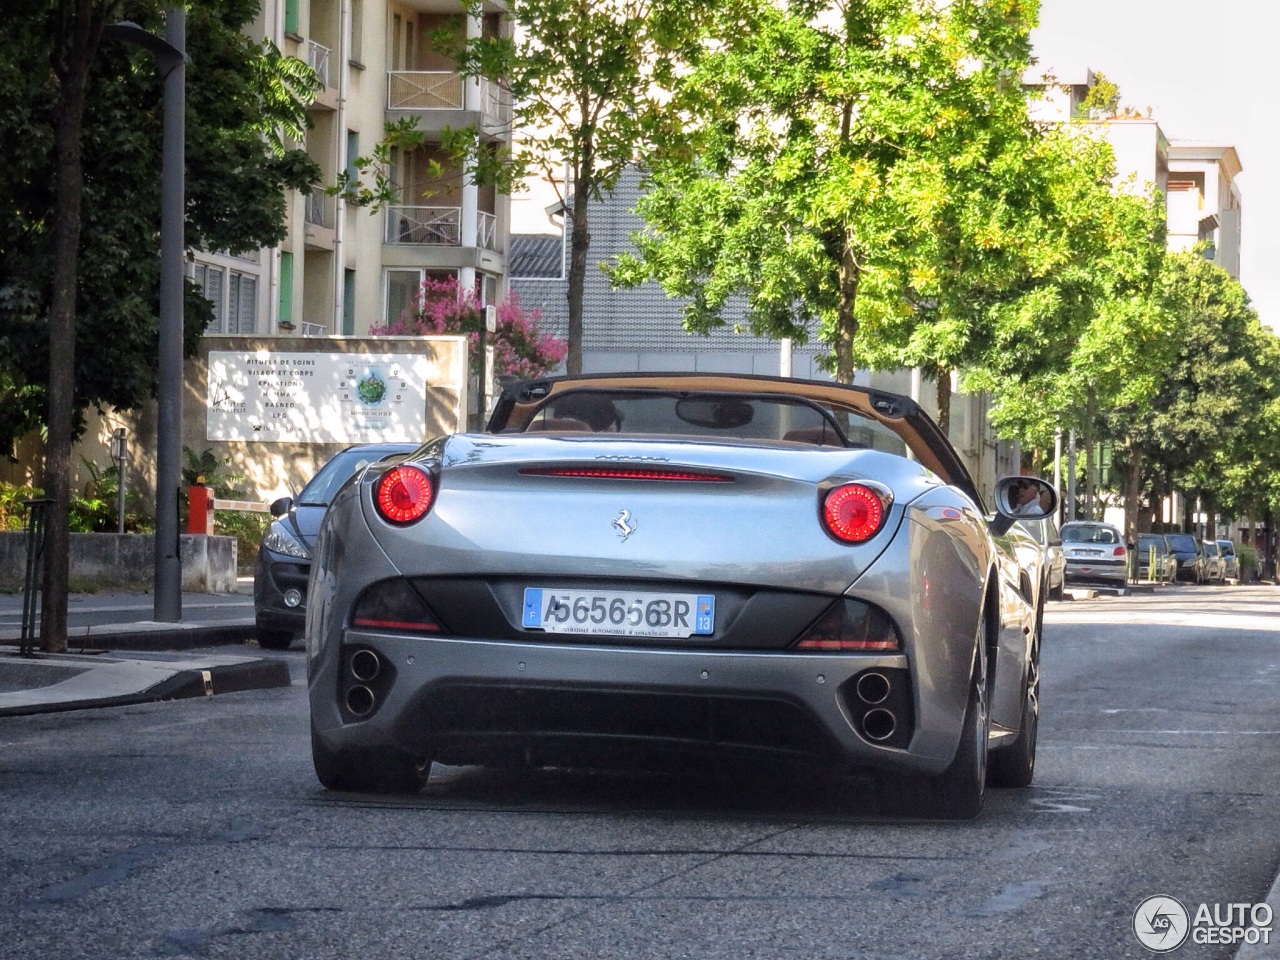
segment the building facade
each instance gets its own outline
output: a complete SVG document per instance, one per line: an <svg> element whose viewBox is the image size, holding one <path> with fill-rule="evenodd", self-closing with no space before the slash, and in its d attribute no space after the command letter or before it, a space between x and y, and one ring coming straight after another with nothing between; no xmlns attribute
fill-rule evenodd
<svg viewBox="0 0 1280 960"><path fill-rule="evenodd" d="M442 130L474 125L487 149L500 150L510 139L511 103L497 85L461 76L447 51L446 37L456 41L511 29L502 3L487 2L481 16L464 16L459 0L265 0L250 32L313 66L324 86L308 111L312 125L302 146L323 172L322 184L308 196L295 192L288 199L288 237L282 245L237 258L204 250L195 254L188 269L215 307L209 335L361 336L399 316L413 301L425 277L455 276L463 288L475 288L484 304L506 297L506 251L509 233L509 198L490 187L479 187L441 147ZM355 175L357 158L370 157L385 135L385 124L409 117L427 137L418 149L392 151L387 172L397 189L396 202L376 212L325 192L343 170Z"/></svg>

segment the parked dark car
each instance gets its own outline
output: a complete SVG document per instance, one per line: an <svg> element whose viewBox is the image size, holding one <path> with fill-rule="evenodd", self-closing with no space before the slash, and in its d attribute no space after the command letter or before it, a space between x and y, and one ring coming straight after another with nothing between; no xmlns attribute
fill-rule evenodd
<svg viewBox="0 0 1280 960"><path fill-rule="evenodd" d="M1205 564L1202 543L1191 534L1177 533L1167 533L1166 537L1177 560L1176 580L1187 581L1199 584L1205 582Z"/></svg>
<svg viewBox="0 0 1280 960"><path fill-rule="evenodd" d="M1145 533L1138 535L1135 551L1135 567L1138 578L1159 583L1172 582L1176 575L1176 559L1171 551L1167 537L1163 534Z"/></svg>
<svg viewBox="0 0 1280 960"><path fill-rule="evenodd" d="M353 446L338 453L325 464L294 498L284 497L271 503L272 521L259 547L255 566L254 589L256 632L259 645L268 649L287 649L304 626L308 579L310 574L312 549L324 513L335 494L349 478L371 463L415 450L418 445L410 443L385 443Z"/></svg>
<svg viewBox="0 0 1280 960"><path fill-rule="evenodd" d="M1063 525L1061 533L1066 564L1065 581L1067 586L1091 586L1112 589L1124 594L1128 579L1128 551L1123 537L1118 529L1110 524L1096 521L1071 521Z"/></svg>

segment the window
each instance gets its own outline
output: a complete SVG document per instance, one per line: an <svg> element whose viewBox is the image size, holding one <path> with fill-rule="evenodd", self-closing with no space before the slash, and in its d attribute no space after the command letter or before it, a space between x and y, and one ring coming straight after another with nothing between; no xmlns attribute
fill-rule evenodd
<svg viewBox="0 0 1280 960"><path fill-rule="evenodd" d="M344 273L343 296L342 335L353 336L355 331L356 279L356 272L351 269L346 269Z"/></svg>
<svg viewBox="0 0 1280 960"><path fill-rule="evenodd" d="M219 265L196 262L190 266L190 276L200 288L203 295L213 306L212 318L206 329L206 333L221 334L252 334L256 332L258 304L257 299L258 279L256 275L227 269Z"/></svg>
<svg viewBox="0 0 1280 960"><path fill-rule="evenodd" d="M358 132L348 130L346 142L346 162L345 167L347 175L353 183L358 182L359 171L355 164L359 156L359 136Z"/></svg>
<svg viewBox="0 0 1280 960"><path fill-rule="evenodd" d="M350 7L351 28L350 41L349 60L355 63L362 63L362 33L363 13L362 0L351 0Z"/></svg>
<svg viewBox="0 0 1280 960"><path fill-rule="evenodd" d="M429 277L437 279L450 277L454 275L450 270L441 272L416 269L388 269L385 274L385 307L382 321L383 325L390 325L407 313L420 293L423 282Z"/></svg>
<svg viewBox="0 0 1280 960"><path fill-rule="evenodd" d="M230 271L226 332L234 334L252 334L256 332L257 305L257 277L236 271Z"/></svg>
<svg viewBox="0 0 1280 960"><path fill-rule="evenodd" d="M285 323L292 322L293 279L293 254L282 251L280 259L280 274L278 322Z"/></svg>

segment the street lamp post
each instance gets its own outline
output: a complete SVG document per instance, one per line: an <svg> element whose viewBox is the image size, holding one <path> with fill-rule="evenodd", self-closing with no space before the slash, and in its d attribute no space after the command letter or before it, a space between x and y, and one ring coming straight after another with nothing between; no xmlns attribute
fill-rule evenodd
<svg viewBox="0 0 1280 960"><path fill-rule="evenodd" d="M129 21L106 26L104 36L141 46L152 53L164 82L163 137L161 189L161 230L157 446L156 516L153 614L155 621L178 622L182 620L178 511L181 459L183 299L183 254L185 243L185 24L185 8L177 4L167 10L164 39Z"/></svg>

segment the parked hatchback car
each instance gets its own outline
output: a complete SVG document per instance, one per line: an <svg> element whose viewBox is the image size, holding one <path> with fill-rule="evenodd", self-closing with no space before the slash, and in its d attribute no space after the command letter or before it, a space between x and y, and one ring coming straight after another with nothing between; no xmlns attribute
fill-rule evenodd
<svg viewBox="0 0 1280 960"><path fill-rule="evenodd" d="M1176 561L1165 535L1154 533L1139 534L1134 552L1135 567L1138 578L1159 583L1172 582L1176 575Z"/></svg>
<svg viewBox="0 0 1280 960"><path fill-rule="evenodd" d="M1176 579L1199 584L1205 582L1205 568L1203 546L1199 540L1192 535L1183 533L1167 533L1166 537L1177 561Z"/></svg>
<svg viewBox="0 0 1280 960"><path fill-rule="evenodd" d="M1217 540L1203 540L1202 545L1205 567L1205 582L1210 583L1216 583L1220 584L1225 582L1225 563Z"/></svg>
<svg viewBox="0 0 1280 960"><path fill-rule="evenodd" d="M1126 589L1128 578L1128 551L1122 535L1116 527L1100 521L1071 521L1063 525L1061 532L1065 559L1065 581L1067 586L1091 586L1112 589L1122 592Z"/></svg>
<svg viewBox="0 0 1280 960"><path fill-rule="evenodd" d="M306 627L313 762L327 788L416 792L437 761L447 764L695 769L750 763L774 771L798 764L836 778L870 770L911 785L940 815L976 817L987 785L1026 786L1034 773L1044 581L1039 548L1015 525L1015 477L997 481L991 514L946 434L909 398L868 388L788 378L723 374L644 373L548 378L506 385L485 432L435 438L398 464L374 464L337 494L317 538ZM1042 506L1027 519L1049 516L1057 504L1052 486L1033 479Z"/></svg>
<svg viewBox="0 0 1280 960"><path fill-rule="evenodd" d="M1224 562L1224 579L1230 582L1241 582L1241 570L1239 557L1236 551L1234 542L1229 539L1221 539L1217 541Z"/></svg>
<svg viewBox="0 0 1280 960"><path fill-rule="evenodd" d="M287 649L304 626L307 591L313 545L323 516L334 495L349 478L372 462L410 452L417 447L411 443L359 444L339 452L325 464L294 498L286 497L274 501L270 507L273 518L259 547L255 565L254 590L256 633L259 644L266 649Z"/></svg>

